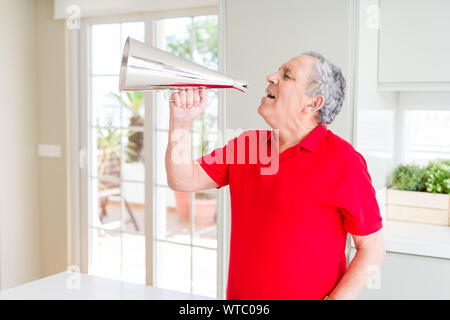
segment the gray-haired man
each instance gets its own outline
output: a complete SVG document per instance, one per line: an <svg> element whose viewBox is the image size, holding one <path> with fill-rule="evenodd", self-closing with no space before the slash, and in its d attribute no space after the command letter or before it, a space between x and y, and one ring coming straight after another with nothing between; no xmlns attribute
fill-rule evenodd
<svg viewBox="0 0 450 320"><path fill-rule="evenodd" d="M169 186L176 191L194 191L230 185L232 219L227 299L353 299L358 295L371 275L382 262L385 255L381 218L365 160L351 145L326 128L335 118L341 109L345 93L345 81L340 70L317 53L307 52L286 62L274 73L267 77L268 87L257 111L275 131L269 133L269 138L260 140L256 148L262 147L261 143L276 145L279 162L278 171L272 175L261 175L261 163L234 163L226 154L242 152L235 147L238 138L196 161L181 163L174 160L174 149L176 142L172 139L175 129L185 129L185 136L189 136L189 129L193 120L203 112L207 99L203 91L188 90L175 93L170 107L171 111L169 142L166 154L166 167ZM344 252L347 233L352 234L357 252L348 269ZM177 145L177 150L190 155L189 139L182 139ZM245 143L243 152L252 153L255 146ZM256 135L261 136L261 131L255 131Z"/></svg>

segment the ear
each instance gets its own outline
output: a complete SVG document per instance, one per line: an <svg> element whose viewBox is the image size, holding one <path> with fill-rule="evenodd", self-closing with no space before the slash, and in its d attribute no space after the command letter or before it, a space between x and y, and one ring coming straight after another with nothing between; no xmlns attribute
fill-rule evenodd
<svg viewBox="0 0 450 320"><path fill-rule="evenodd" d="M320 110L322 107L324 103L324 98L322 95L319 95L315 96L313 101L308 106L308 111L312 113L314 113Z"/></svg>

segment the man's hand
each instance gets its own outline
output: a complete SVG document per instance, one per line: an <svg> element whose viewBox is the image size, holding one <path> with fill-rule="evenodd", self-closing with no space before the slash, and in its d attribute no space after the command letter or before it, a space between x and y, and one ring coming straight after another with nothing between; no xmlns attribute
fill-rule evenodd
<svg viewBox="0 0 450 320"><path fill-rule="evenodd" d="M176 92L171 95L171 100L175 100L170 102L170 112L171 122L176 125L180 125L183 127L188 126L190 127L191 123L203 112L208 101L208 97L204 89L182 89Z"/></svg>

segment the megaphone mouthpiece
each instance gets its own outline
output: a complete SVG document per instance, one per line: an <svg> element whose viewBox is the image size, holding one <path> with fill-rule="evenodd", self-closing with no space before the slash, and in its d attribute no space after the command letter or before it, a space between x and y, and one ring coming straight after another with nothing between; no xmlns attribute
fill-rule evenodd
<svg viewBox="0 0 450 320"><path fill-rule="evenodd" d="M236 80L234 86L232 86L236 89L240 90L242 92L246 92L246 91L248 88L248 83L246 81L242 80Z"/></svg>

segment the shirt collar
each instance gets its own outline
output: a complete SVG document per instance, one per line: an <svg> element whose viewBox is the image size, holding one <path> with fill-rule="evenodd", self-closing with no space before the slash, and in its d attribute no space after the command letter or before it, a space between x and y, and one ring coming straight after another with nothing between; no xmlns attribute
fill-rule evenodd
<svg viewBox="0 0 450 320"><path fill-rule="evenodd" d="M323 125L319 124L299 143L299 147L303 147L303 148L312 152L316 150L321 141L324 137L327 131L327 127Z"/></svg>
<svg viewBox="0 0 450 320"><path fill-rule="evenodd" d="M321 141L324 137L327 131L327 127L324 125L319 124L297 145L299 149L302 148L312 152L316 150ZM267 143L274 133L274 131L270 131L268 135L267 136Z"/></svg>

